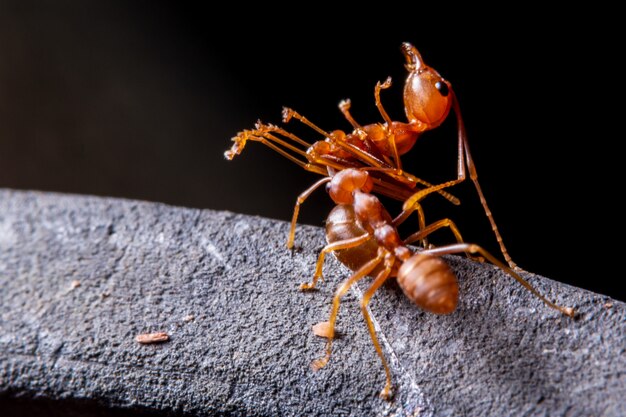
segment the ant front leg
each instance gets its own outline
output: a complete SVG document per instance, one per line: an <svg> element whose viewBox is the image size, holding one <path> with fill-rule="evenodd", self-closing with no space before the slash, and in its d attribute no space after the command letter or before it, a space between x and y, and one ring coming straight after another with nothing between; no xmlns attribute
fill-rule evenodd
<svg viewBox="0 0 626 417"><path fill-rule="evenodd" d="M323 248L319 255L314 276L311 282L307 283L303 283L299 286L301 290L310 290L314 288L317 282L322 276L322 272L325 256L329 252L356 247L372 239L372 235L367 233L360 236L339 241L334 242L329 244Z"/></svg>
<svg viewBox="0 0 626 417"><path fill-rule="evenodd" d="M328 323L328 329L326 335L328 338L326 349L326 353L324 357L313 361L311 365L312 369L316 371L322 368L328 363L332 350L332 342L334 338L334 329L339 310L340 303L341 299L350 288L350 287L373 271L379 263L383 260L386 255L385 250L380 250L378 255L375 259L371 260L364 265L340 285L336 291L333 300L330 317Z"/></svg>

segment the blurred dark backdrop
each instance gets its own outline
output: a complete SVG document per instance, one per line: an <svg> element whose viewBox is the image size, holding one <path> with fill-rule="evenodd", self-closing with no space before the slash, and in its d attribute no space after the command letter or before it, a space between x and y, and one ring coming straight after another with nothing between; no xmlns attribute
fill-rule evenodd
<svg viewBox="0 0 626 417"><path fill-rule="evenodd" d="M273 14L273 10L234 5L218 12L206 3L151 1L63 1L5 1L0 4L0 187L125 197L289 219L296 196L317 178L257 144L250 144L242 156L229 163L222 157L236 131L251 127L257 118L279 124L281 106L291 106L327 130L350 128L336 107L341 98L352 98L354 117L364 124L380 120L373 101L373 85L391 75L396 84L382 95L384 103L393 119L404 120L401 94L405 72L399 46L405 40L417 45L426 61L454 84L465 118L473 154L485 194L513 259L527 270L625 300L618 251L623 232L619 196L622 190L618 170L622 162L620 118L610 116L620 83L610 74L617 65L618 41L603 22L601 32L586 29L595 17L587 10L568 10L553 16L530 6L511 14L490 10L499 17L453 21L454 12L388 4L380 10L360 10L364 18L310 5L306 13ZM455 127L452 118L439 129L424 135L404 161L407 170L434 183L456 176ZM479 243L497 254L497 246L470 182L452 190L464 203L457 208L436 197L426 201L428 219L454 218L468 241ZM321 226L332 204L322 191L304 205L300 221ZM450 236L444 232L434 242L449 243Z"/></svg>

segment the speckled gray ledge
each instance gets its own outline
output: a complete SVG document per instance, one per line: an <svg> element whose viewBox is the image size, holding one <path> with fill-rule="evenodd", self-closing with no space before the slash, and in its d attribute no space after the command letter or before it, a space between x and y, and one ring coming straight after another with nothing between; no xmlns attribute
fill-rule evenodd
<svg viewBox="0 0 626 417"><path fill-rule="evenodd" d="M0 190L0 408L14 414L27 411L44 415L97 415L146 414L165 415L328 416L403 415L436 416L626 416L626 304L530 274L525 276L550 298L578 310L579 316L572 320L549 309L492 266L474 263L458 256L449 258L461 281L461 300L457 311L449 317L424 313L413 306L393 284L378 291L371 306L398 390L393 403L380 400L377 395L384 382L384 373L372 346L358 307L359 288L345 296L339 320L339 337L329 366L313 373L308 364L322 353L325 342L311 333L311 325L327 319L333 289L349 272L329 257L324 281L316 292L302 293L296 287L311 275L317 253L324 241L322 229L300 226L296 239L302 249L292 253L283 247L289 226L285 222L209 210L197 210L129 200ZM136 334L165 330L171 341L156 345L140 345L135 340Z"/></svg>

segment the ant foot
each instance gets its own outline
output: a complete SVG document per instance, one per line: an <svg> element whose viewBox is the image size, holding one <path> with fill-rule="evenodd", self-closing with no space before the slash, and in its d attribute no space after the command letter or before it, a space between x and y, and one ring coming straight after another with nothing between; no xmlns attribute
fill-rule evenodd
<svg viewBox="0 0 626 417"><path fill-rule="evenodd" d="M350 109L351 105L351 101L348 97L348 99L344 99L340 101L339 106L340 110L342 111L346 111Z"/></svg>
<svg viewBox="0 0 626 417"><path fill-rule="evenodd" d="M389 401L392 399L393 395L393 393L390 385L386 385L382 391L380 392L379 397L384 400Z"/></svg>
<svg viewBox="0 0 626 417"><path fill-rule="evenodd" d="M287 248L293 256L294 253L301 253L303 249L301 246L292 244L291 246L287 245Z"/></svg>
<svg viewBox="0 0 626 417"><path fill-rule="evenodd" d="M283 107L282 111L282 115L283 123L288 123L294 115L296 113L292 109L287 107Z"/></svg>
<svg viewBox="0 0 626 417"><path fill-rule="evenodd" d="M331 326L330 322L328 321L324 321L326 322L321 322L316 324L312 326L313 333L317 336L322 337L329 339L332 339L334 336L334 330Z"/></svg>
<svg viewBox="0 0 626 417"><path fill-rule="evenodd" d="M561 312L571 318L575 318L574 317L576 313L575 309L568 307L561 307L559 308Z"/></svg>
<svg viewBox="0 0 626 417"><path fill-rule="evenodd" d="M327 365L329 359L328 357L324 357L324 358L314 360L311 364L311 368L313 371L317 371Z"/></svg>
<svg viewBox="0 0 626 417"><path fill-rule="evenodd" d="M382 83L381 84L379 80L377 83L377 88L380 89L386 89L392 86L392 79L389 75L386 80Z"/></svg>
<svg viewBox="0 0 626 417"><path fill-rule="evenodd" d="M300 284L299 289L302 291L310 291L314 289L315 289L315 284L311 282L312 283L304 283Z"/></svg>
<svg viewBox="0 0 626 417"><path fill-rule="evenodd" d="M527 272L527 271L513 263L510 266L512 270L518 273L523 273Z"/></svg>

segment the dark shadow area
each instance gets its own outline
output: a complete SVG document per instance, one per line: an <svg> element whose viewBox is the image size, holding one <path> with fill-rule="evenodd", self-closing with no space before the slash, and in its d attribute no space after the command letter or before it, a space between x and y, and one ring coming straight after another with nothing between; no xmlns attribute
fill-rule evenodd
<svg viewBox="0 0 626 417"><path fill-rule="evenodd" d="M370 24L326 10L311 10L313 23L302 22L298 16L272 18L270 10L247 9L217 12L212 7L160 1L85 3L67 0L59 2L2 2L0 17L0 187L125 197L289 219L296 196L317 178L255 142L231 163L222 157L236 131L252 127L257 119L279 124L282 105L291 106L326 130L351 129L336 107L340 99L351 98L353 116L363 124L382 121L373 104L374 83L391 75L395 84L383 94L382 100L393 120L405 120L401 94L405 72L399 46L405 40L417 45L426 61L452 82L460 101L482 187L513 260L529 271L624 300L626 295L609 264L618 252L608 239L617 236L614 224L620 220L614 193L619 192L619 120L610 116L614 94L610 71L616 67L615 38L610 33L582 31L577 19L549 16L545 10L521 10L515 24L506 17L454 24L447 15L425 15L419 7L394 10L393 24L373 24L381 11L370 11ZM404 160L405 169L434 183L456 177L456 128L452 118L435 131L426 133ZM497 254L497 245L470 181L451 190L463 203L458 208L435 196L425 203L427 219L453 218L467 241L476 242ZM332 205L323 191L308 199L301 211L301 222L321 226ZM315 133L292 123L288 126L311 142L320 139ZM438 244L449 243L453 237L443 231L431 239ZM398 203L386 202L391 212L398 212ZM593 13L585 9L584 20L591 21ZM532 31L534 41L523 35ZM407 19L398 22L398 12Z"/></svg>
<svg viewBox="0 0 626 417"><path fill-rule="evenodd" d="M25 416L34 417L120 417L124 416L135 417L159 417L182 416L192 416L189 414L182 414L178 412L161 412L142 407L120 408L112 407L104 402L102 403L92 400L79 400L75 399L55 400L40 398L30 398L22 397L18 398L7 396L0 396L0 407L3 411L3 416L8 417L21 417Z"/></svg>

